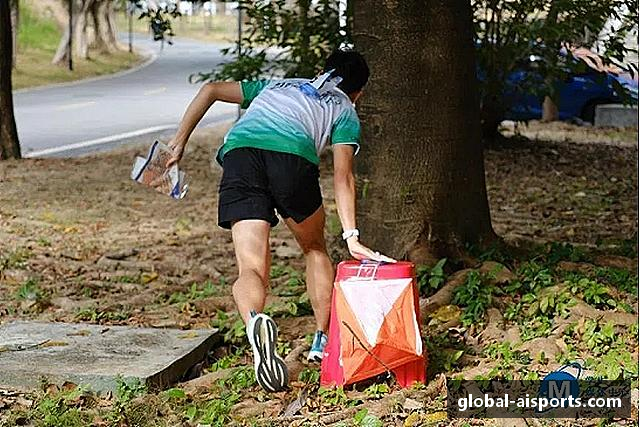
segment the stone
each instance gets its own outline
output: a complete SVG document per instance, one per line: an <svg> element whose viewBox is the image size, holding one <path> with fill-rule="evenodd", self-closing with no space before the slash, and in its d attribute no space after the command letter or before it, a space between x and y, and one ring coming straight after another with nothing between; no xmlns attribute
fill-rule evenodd
<svg viewBox="0 0 640 427"><path fill-rule="evenodd" d="M193 366L204 359L208 351L221 341L217 329L188 331L168 329L138 328L122 326L15 321L0 326L0 389L30 390L39 387L41 378L46 378L50 383L57 384L71 382L97 392L115 391L119 376L126 381L139 380L151 389L164 388L176 382Z"/></svg>
<svg viewBox="0 0 640 427"><path fill-rule="evenodd" d="M594 122L595 126L602 127L629 127L638 128L638 106L627 106L620 104L604 104L596 106Z"/></svg>

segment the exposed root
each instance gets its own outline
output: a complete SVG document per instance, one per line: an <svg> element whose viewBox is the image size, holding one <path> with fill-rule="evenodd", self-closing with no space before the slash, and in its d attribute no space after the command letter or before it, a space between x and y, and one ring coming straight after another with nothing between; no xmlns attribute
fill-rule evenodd
<svg viewBox="0 0 640 427"><path fill-rule="evenodd" d="M222 369L202 376L186 382L182 383L181 388L188 394L194 394L200 391L205 391L209 390L214 383L219 380L225 378L230 375L234 368L229 368L227 369Z"/></svg>
<svg viewBox="0 0 640 427"><path fill-rule="evenodd" d="M426 314L431 313L443 306L448 305L451 301L455 289L465 283L468 275L473 269L463 269L455 273L449 278L444 286L432 296L427 298L420 299L420 311L424 321Z"/></svg>
<svg viewBox="0 0 640 427"><path fill-rule="evenodd" d="M570 308L571 317L580 318L584 317L592 319L601 320L605 322L611 322L615 325L620 326L630 326L637 323L638 319L638 314L624 313L613 311L607 311L599 310L589 305L582 301L578 301L577 304Z"/></svg>

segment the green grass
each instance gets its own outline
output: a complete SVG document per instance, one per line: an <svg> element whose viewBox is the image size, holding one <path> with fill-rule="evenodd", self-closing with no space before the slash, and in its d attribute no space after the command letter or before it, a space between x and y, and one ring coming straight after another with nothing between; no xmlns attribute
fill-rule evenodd
<svg viewBox="0 0 640 427"><path fill-rule="evenodd" d="M58 25L53 19L36 13L33 0L20 2L20 22L18 32L18 45L17 62L12 77L13 89L19 89L49 84L67 82L112 73L129 68L139 63L141 59L139 55L123 51L107 54L91 50L89 51L90 59L85 60L74 57L74 71L70 71L64 66L51 65L51 61L56 51L62 32Z"/></svg>
<svg viewBox="0 0 640 427"><path fill-rule="evenodd" d="M33 49L47 50L53 54L57 47L57 45L62 33L54 21L40 16L32 10L30 5L22 1L20 4L20 22L18 34L18 45L19 51Z"/></svg>

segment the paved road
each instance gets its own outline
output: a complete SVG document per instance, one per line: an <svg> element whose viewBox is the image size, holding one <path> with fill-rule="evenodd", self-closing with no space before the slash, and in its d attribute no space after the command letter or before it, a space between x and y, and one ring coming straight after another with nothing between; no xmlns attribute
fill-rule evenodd
<svg viewBox="0 0 640 427"><path fill-rule="evenodd" d="M72 156L100 150L105 150L147 133L151 139L164 131L164 136L171 135L190 100L195 94L199 86L188 83L188 76L193 72L211 70L222 60L219 50L222 45L215 45L189 40L177 39L174 44L160 51L160 44L138 35L133 45L155 52L158 56L152 64L128 74L95 81L83 82L67 86L36 89L14 94L16 119L23 155L29 157L62 156ZM203 119L201 126L232 119L237 113L237 106L217 102Z"/></svg>

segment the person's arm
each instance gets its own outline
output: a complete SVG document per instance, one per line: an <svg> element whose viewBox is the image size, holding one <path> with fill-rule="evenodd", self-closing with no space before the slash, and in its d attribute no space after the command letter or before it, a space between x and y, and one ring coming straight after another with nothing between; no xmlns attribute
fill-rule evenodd
<svg viewBox="0 0 640 427"><path fill-rule="evenodd" d="M333 144L334 170L334 181L335 199L340 220L344 230L349 230L356 229L356 197L355 180L352 169L353 165L354 146L349 144ZM368 259L377 261L392 262L396 261L392 259L372 250L360 243L358 236L352 236L346 240L349 251L354 258L360 260Z"/></svg>
<svg viewBox="0 0 640 427"><path fill-rule="evenodd" d="M168 144L173 150L173 157L166 163L168 167L180 161L187 143L193 131L204 115L215 101L220 101L239 104L243 103L243 95L240 83L236 82L213 82L203 85L197 94L186 109L176 134Z"/></svg>

